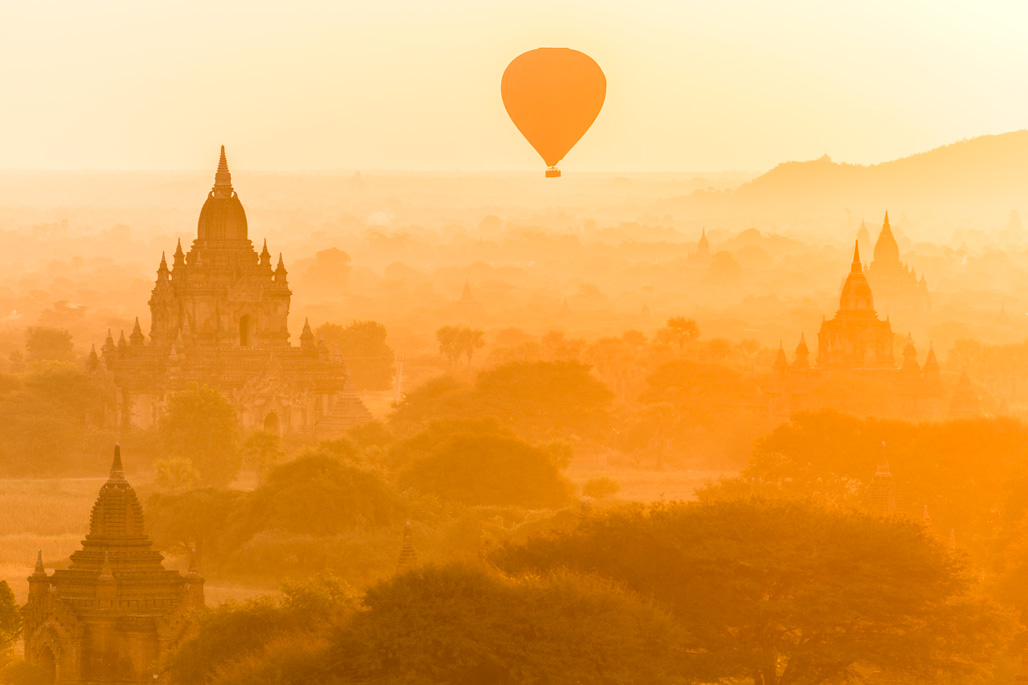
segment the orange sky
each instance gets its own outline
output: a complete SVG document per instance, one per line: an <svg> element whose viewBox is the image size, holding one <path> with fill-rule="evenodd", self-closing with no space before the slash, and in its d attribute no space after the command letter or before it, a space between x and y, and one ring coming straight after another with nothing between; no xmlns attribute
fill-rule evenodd
<svg viewBox="0 0 1028 685"><path fill-rule="evenodd" d="M626 2L622 0L491 2L464 0L344 2L42 1L0 3L0 168L193 169L210 167L218 144L228 144L234 168L246 169L319 170L325 169L540 170L542 163L508 120L499 96L499 79L507 63L519 53L540 46L569 46L588 53L604 68L608 83L607 102L592 129L560 165L564 170L763 170L782 160L815 158L826 152L839 161L878 162L968 137L1028 126L1028 2L832 2L814 1Z"/></svg>

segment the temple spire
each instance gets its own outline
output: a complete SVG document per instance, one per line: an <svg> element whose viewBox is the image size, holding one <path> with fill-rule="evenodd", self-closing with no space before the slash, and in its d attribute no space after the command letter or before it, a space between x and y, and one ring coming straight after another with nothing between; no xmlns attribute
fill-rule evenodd
<svg viewBox="0 0 1028 685"><path fill-rule="evenodd" d="M124 481L126 480L121 458L120 447L120 443L116 443L114 451L114 457L111 469L109 481Z"/></svg>
<svg viewBox="0 0 1028 685"><path fill-rule="evenodd" d="M133 330L130 336L129 340L132 345L142 345L145 341L145 337L141 330L141 327L137 316L135 319Z"/></svg>
<svg viewBox="0 0 1028 685"><path fill-rule="evenodd" d="M46 576L45 568L43 563L41 549L37 551L37 559L35 565L33 576L37 577L42 576Z"/></svg>
<svg viewBox="0 0 1028 685"><path fill-rule="evenodd" d="M855 241L854 254L853 261L851 265L851 273L862 273L862 267L859 252L859 241Z"/></svg>
<svg viewBox="0 0 1028 685"><path fill-rule="evenodd" d="M231 175L228 168L227 160L224 146L221 146L220 157L214 183L213 191L217 197L228 197L232 195L233 191L231 180Z"/></svg>

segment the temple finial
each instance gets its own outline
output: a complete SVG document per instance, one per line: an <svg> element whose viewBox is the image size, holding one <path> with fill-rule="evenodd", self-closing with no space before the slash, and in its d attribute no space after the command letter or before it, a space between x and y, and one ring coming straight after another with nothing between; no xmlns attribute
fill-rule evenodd
<svg viewBox="0 0 1028 685"><path fill-rule="evenodd" d="M231 176L228 167L224 146L221 146L220 156L217 170L215 178L214 191L215 195L219 197L227 197L231 195L233 191L231 181Z"/></svg>
<svg viewBox="0 0 1028 685"><path fill-rule="evenodd" d="M37 558L34 570L33 576L46 576L45 568L43 564L41 549L37 551Z"/></svg>
<svg viewBox="0 0 1028 685"><path fill-rule="evenodd" d="M111 469L110 480L115 481L125 481L125 475L122 463L120 449L120 443L116 443L114 453L114 457Z"/></svg>
<svg viewBox="0 0 1028 685"><path fill-rule="evenodd" d="M853 261L851 267L851 272L855 273L862 272L862 267L859 254L859 241L855 241L854 254Z"/></svg>

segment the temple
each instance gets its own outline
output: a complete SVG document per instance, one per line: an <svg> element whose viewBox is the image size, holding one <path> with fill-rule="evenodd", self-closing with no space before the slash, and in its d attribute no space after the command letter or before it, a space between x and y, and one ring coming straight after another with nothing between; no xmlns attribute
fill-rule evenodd
<svg viewBox="0 0 1028 685"><path fill-rule="evenodd" d="M323 340L317 341L306 321L297 347L292 346L287 324L291 294L281 253L274 267L266 240L259 255L249 238L246 214L232 183L223 146L213 186L200 212L196 238L186 253L179 240L170 269L163 254L149 303L151 316L149 339L143 334L138 318L127 341L123 330L117 345L110 331L99 355L91 351L87 364L103 387L104 423L115 428L148 428L158 420L168 395L197 382L220 390L236 406L243 428L326 436L371 417L361 400L348 389L346 367L340 353L329 350Z"/></svg>
<svg viewBox="0 0 1028 685"><path fill-rule="evenodd" d="M786 418L792 411L812 409L811 395L817 385L830 378L837 384L846 384L853 374L874 376L891 382L898 409L905 416L920 419L940 419L945 417L944 390L934 349L930 347L923 367L918 364L917 353L912 336L908 334L902 350L903 361L899 369L895 368L895 340L890 321L879 319L874 307L874 297L861 263L858 243L855 247L851 268L842 288L839 309L831 320L823 319L818 336L818 350L816 366L810 364L810 351L802 333L791 364L781 343L775 359L769 381L763 389L768 401L769 412L773 417ZM950 409L950 414L971 415L974 410L964 396L966 391L956 401L957 410Z"/></svg>
<svg viewBox="0 0 1028 685"><path fill-rule="evenodd" d="M900 260L899 248L893 232L886 212L882 229L874 247L873 258L867 270L867 279L879 298L879 304L887 313L902 312L906 313L925 312L930 309L930 300L926 280L923 274L919 278L914 270Z"/></svg>
<svg viewBox="0 0 1028 685"><path fill-rule="evenodd" d="M706 235L704 226L701 231L701 236L697 243L696 251L690 255L688 261L693 264L706 265L710 263L712 256L709 241Z"/></svg>
<svg viewBox="0 0 1028 685"><path fill-rule="evenodd" d="M158 663L193 633L193 611L204 606L204 582L193 559L186 575L164 568L162 555L154 549L145 531L141 505L122 468L120 449L116 446L110 477L101 488L90 517L90 528L80 549L72 554L69 568L46 574L40 551L33 574L28 578L29 596L23 611L25 659L47 671L49 681L57 685L91 685L101 683L163 683Z"/></svg>
<svg viewBox="0 0 1028 685"><path fill-rule="evenodd" d="M881 369L894 367L894 338L890 323L879 319L875 311L872 292L860 262L859 245L855 244L853 261L841 293L839 309L832 320L823 321L818 337L818 366L822 368L851 369Z"/></svg>

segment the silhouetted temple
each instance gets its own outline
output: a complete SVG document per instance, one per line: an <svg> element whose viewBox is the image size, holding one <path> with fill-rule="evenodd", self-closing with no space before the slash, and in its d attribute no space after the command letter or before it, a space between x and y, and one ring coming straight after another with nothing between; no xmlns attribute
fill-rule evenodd
<svg viewBox="0 0 1028 685"><path fill-rule="evenodd" d="M859 246L855 244L854 257L840 297L840 306L834 318L823 322L818 335L818 366L822 368L851 369L877 369L894 368L894 338L890 323L879 319L875 311L872 291L864 274L859 255Z"/></svg>
<svg viewBox="0 0 1028 685"><path fill-rule="evenodd" d="M962 372L954 391L950 404L948 414L950 418L973 418L982 414L982 410L980 398L971 381L965 368Z"/></svg>
<svg viewBox="0 0 1028 685"><path fill-rule="evenodd" d="M879 298L879 303L886 312L905 311L926 311L930 309L930 299L924 274L919 278L912 268L901 262L898 245L890 225L888 213L886 212L882 229L874 248L873 259L867 270L867 278Z"/></svg>
<svg viewBox="0 0 1028 685"><path fill-rule="evenodd" d="M214 185L200 212L196 237L186 254L179 241L170 270L163 254L149 303L152 321L148 341L137 320L127 342L123 331L117 345L109 331L100 356L91 350L88 366L98 376L104 389L105 422L113 427L150 427L158 419L168 395L198 381L218 389L235 404L243 427L322 435L334 433L371 416L364 405L348 388L344 360L316 338L306 322L297 348L290 345L287 323L291 294L281 253L274 268L266 240L259 256L249 238L245 211L232 185L223 146Z"/></svg>
<svg viewBox="0 0 1028 685"><path fill-rule="evenodd" d="M870 373L893 382L900 409L905 416L921 419L939 419L945 415L944 393L934 349L930 348L923 368L917 363L917 353L912 337L908 334L903 350L903 361L900 369L896 368L894 351L895 339L890 322L879 319L875 310L872 290L863 272L858 243L855 247L851 269L843 285L838 312L831 320L823 320L818 336L817 367L812 367L809 360L810 352L802 333L791 365L781 342L773 367L770 381L764 390L768 398L769 410L773 416L786 417L793 411L813 408L807 402L815 380L828 374L838 383L845 384L847 374Z"/></svg>
<svg viewBox="0 0 1028 685"><path fill-rule="evenodd" d="M193 560L186 575L164 568L162 554L152 549L152 542L145 533L142 507L123 471L120 450L116 447L110 477L100 490L90 518L90 528L80 550L72 554L70 567L47 575L39 552L34 573L29 578L29 599L23 611L26 660L45 669L56 685L90 685L102 683L160 683L159 662L193 632L192 611L204 606L204 582Z"/></svg>
<svg viewBox="0 0 1028 685"><path fill-rule="evenodd" d="M704 227L701 231L701 236L697 244L696 251L690 255L689 262L695 264L706 265L710 263L712 256L709 243Z"/></svg>

